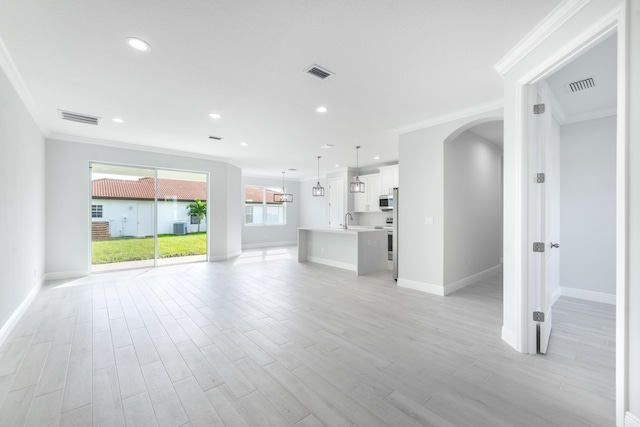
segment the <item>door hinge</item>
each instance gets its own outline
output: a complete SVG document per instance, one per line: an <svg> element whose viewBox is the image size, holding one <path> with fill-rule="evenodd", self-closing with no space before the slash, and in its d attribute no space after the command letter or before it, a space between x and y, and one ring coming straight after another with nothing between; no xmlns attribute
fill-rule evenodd
<svg viewBox="0 0 640 427"><path fill-rule="evenodd" d="M533 113L536 114L543 114L545 111L545 104L536 104L534 105L533 106Z"/></svg>
<svg viewBox="0 0 640 427"><path fill-rule="evenodd" d="M537 322L544 322L544 313L539 311L534 311L533 314L533 320Z"/></svg>
<svg viewBox="0 0 640 427"><path fill-rule="evenodd" d="M534 242L533 245L533 252L544 252L545 250L545 246L544 242Z"/></svg>
<svg viewBox="0 0 640 427"><path fill-rule="evenodd" d="M537 173L536 176L536 183L544 183L545 181L545 173Z"/></svg>

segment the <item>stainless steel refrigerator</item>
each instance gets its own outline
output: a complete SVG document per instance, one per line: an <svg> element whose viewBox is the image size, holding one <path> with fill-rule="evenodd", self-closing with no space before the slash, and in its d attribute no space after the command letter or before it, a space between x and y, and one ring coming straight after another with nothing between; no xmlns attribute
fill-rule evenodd
<svg viewBox="0 0 640 427"><path fill-rule="evenodd" d="M397 282L398 276L398 245L399 237L398 233L399 227L398 215L399 211L399 201L398 188L393 188L393 232L392 243L393 261L392 259L393 267L393 277Z"/></svg>

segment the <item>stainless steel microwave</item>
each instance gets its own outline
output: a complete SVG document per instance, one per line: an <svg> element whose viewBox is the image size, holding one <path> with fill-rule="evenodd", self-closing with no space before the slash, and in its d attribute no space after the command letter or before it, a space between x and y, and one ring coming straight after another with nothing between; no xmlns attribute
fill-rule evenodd
<svg viewBox="0 0 640 427"><path fill-rule="evenodd" d="M382 195L380 196L379 197L379 207L381 211L389 211L393 210L394 203L393 202L393 195Z"/></svg>

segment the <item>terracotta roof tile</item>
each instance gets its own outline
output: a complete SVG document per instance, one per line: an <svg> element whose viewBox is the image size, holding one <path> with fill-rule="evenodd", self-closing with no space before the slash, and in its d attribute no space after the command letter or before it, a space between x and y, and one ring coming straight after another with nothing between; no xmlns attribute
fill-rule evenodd
<svg viewBox="0 0 640 427"><path fill-rule="evenodd" d="M97 198L136 199L154 199L154 187L153 178L141 178L136 181L132 180L124 180L104 178L92 181L92 197ZM201 182L158 178L158 200L171 199L175 198L181 201L191 201L197 199L205 201L207 197L206 188L206 182Z"/></svg>

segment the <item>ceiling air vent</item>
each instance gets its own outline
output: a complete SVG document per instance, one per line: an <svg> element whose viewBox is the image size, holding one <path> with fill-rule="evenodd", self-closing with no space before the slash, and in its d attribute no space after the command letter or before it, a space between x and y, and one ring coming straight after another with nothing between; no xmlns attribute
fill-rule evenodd
<svg viewBox="0 0 640 427"><path fill-rule="evenodd" d="M100 118L98 117L77 113L61 110L59 110L60 115L61 119L72 121L85 124L98 125Z"/></svg>
<svg viewBox="0 0 640 427"><path fill-rule="evenodd" d="M222 140L222 137L212 136L210 136L207 138L219 141Z"/></svg>
<svg viewBox="0 0 640 427"><path fill-rule="evenodd" d="M315 64L310 67L306 69L306 73L307 73L314 76L324 80L325 79L330 76L334 74L334 73Z"/></svg>
<svg viewBox="0 0 640 427"><path fill-rule="evenodd" d="M582 91L591 88L595 86L595 83L594 78L589 78L577 81L567 84L567 89L568 87L569 91L573 93Z"/></svg>

